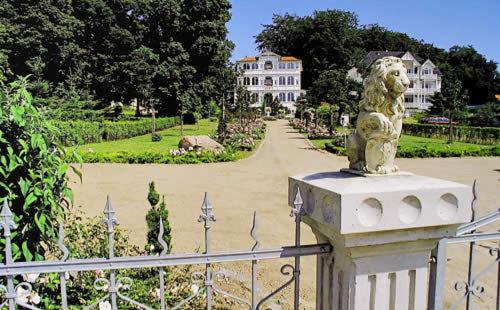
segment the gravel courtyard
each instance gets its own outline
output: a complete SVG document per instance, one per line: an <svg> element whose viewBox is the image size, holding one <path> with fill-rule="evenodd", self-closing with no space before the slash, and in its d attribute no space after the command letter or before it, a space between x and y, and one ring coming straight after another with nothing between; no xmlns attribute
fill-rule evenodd
<svg viewBox="0 0 500 310"><path fill-rule="evenodd" d="M307 140L293 130L284 121L268 122L267 137L253 156L242 161L216 164L192 165L144 165L88 164L83 166L83 182L74 182L75 204L84 206L84 211L91 216L101 215L107 194L111 197L120 225L130 231L132 242L140 245L144 244L146 231L145 215L149 205L146 199L149 181L155 181L158 191L165 196L173 232L173 253L190 252L202 247L203 233L202 225L197 222L204 192L208 192L217 220L212 230L213 250L249 249L254 243L249 235L254 209L257 213L259 224L258 234L264 247L275 247L293 244L294 222L289 216L290 209L287 205L287 176L303 173L336 170L347 166L347 159L312 149ZM480 200L479 205L480 215L498 208L500 188L500 158L406 159L399 159L398 163L402 170L429 176L442 178L470 185L476 177L479 183ZM303 306L308 309L314 306L314 296L315 258L305 258L303 262L302 292ZM279 285L285 278L279 274L279 267L284 261L260 262L260 274L265 275L262 294ZM463 251L464 247L450 250L451 266L460 275L465 265L461 264L465 255L453 255ZM309 228L303 225L303 244L316 242ZM244 271L249 268L236 265L234 270ZM482 283L493 284L493 276ZM480 303L490 304L486 296ZM451 280L446 284L451 287ZM495 290L495 286L488 289Z"/></svg>

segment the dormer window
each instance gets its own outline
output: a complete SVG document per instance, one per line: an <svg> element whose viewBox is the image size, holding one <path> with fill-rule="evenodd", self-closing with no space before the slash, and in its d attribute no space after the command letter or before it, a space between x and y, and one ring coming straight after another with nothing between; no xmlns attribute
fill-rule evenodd
<svg viewBox="0 0 500 310"><path fill-rule="evenodd" d="M264 69L267 70L271 70L273 69L273 65L272 61L266 61L264 65Z"/></svg>

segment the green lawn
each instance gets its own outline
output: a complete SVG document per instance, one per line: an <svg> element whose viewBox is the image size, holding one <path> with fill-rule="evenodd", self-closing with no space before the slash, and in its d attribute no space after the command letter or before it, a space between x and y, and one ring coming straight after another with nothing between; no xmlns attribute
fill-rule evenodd
<svg viewBox="0 0 500 310"><path fill-rule="evenodd" d="M398 148L400 157L429 157L418 151L419 150L432 150L432 153L439 154L449 154L449 156L454 156L462 153L466 156L472 156L474 152L479 155L484 154L481 151L491 150L493 146L475 144L459 142L455 142L450 145L443 139L436 139L405 135L402 134ZM331 140L329 139L317 139L313 140L310 140L317 149L325 149L325 144ZM433 158L437 156L429 156ZM411 155L415 153L415 156Z"/></svg>
<svg viewBox="0 0 500 310"><path fill-rule="evenodd" d="M97 143L87 144L77 147L76 150L80 153L91 151L99 153L106 153L127 152L131 153L154 152L167 152L172 149L177 149L180 138L180 126L174 127L158 132L162 136L162 140L158 142L151 142L151 134L139 136L127 139ZM197 125L184 125L184 135L212 135L216 130L217 126L217 122L212 122L207 119L200 120L199 129L198 129Z"/></svg>

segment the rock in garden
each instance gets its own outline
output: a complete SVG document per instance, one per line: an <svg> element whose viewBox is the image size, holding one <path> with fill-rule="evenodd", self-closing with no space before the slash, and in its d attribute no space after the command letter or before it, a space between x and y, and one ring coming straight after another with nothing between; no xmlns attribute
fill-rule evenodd
<svg viewBox="0 0 500 310"><path fill-rule="evenodd" d="M178 147L187 150L191 147L196 150L206 150L216 152L221 152L225 150L224 146L223 146L208 136L184 136L179 142Z"/></svg>

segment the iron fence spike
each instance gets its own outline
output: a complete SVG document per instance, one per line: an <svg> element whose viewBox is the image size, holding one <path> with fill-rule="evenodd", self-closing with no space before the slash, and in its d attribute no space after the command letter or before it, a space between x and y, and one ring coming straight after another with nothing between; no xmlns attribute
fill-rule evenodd
<svg viewBox="0 0 500 310"><path fill-rule="evenodd" d="M157 240L162 247L162 250L160 254L162 256L167 254L168 250L168 244L164 241L163 237L164 233L164 227L162 219L160 217L160 224L158 236Z"/></svg>
<svg viewBox="0 0 500 310"><path fill-rule="evenodd" d="M115 226L120 224L115 216L115 212L112 206L112 203L109 195L107 195L107 199L104 211L105 219L104 217L103 224L104 224L108 226L108 231L113 231L114 227Z"/></svg>
<svg viewBox="0 0 500 310"><path fill-rule="evenodd" d="M0 216L1 220L0 227L4 229L4 236L10 235L10 230L13 229L17 228L17 226L13 220L12 219L13 215L9 207L7 200L7 198L4 198L2 209L0 212Z"/></svg>
<svg viewBox="0 0 500 310"><path fill-rule="evenodd" d="M261 248L260 241L256 233L258 228L258 224L256 216L256 211L254 211L253 218L252 228L250 234L255 243L252 248L252 251L257 250Z"/></svg>
<svg viewBox="0 0 500 310"><path fill-rule="evenodd" d="M300 206L300 208L303 204L303 200L301 196L300 188L297 188L297 192L295 197L294 204L296 206Z"/></svg>
<svg viewBox="0 0 500 310"><path fill-rule="evenodd" d="M59 248L63 254L61 261L65 261L68 259L69 255L69 251L67 247L65 246L64 241L65 236L64 229L64 224L61 222L59 225L59 235L58 244Z"/></svg>

